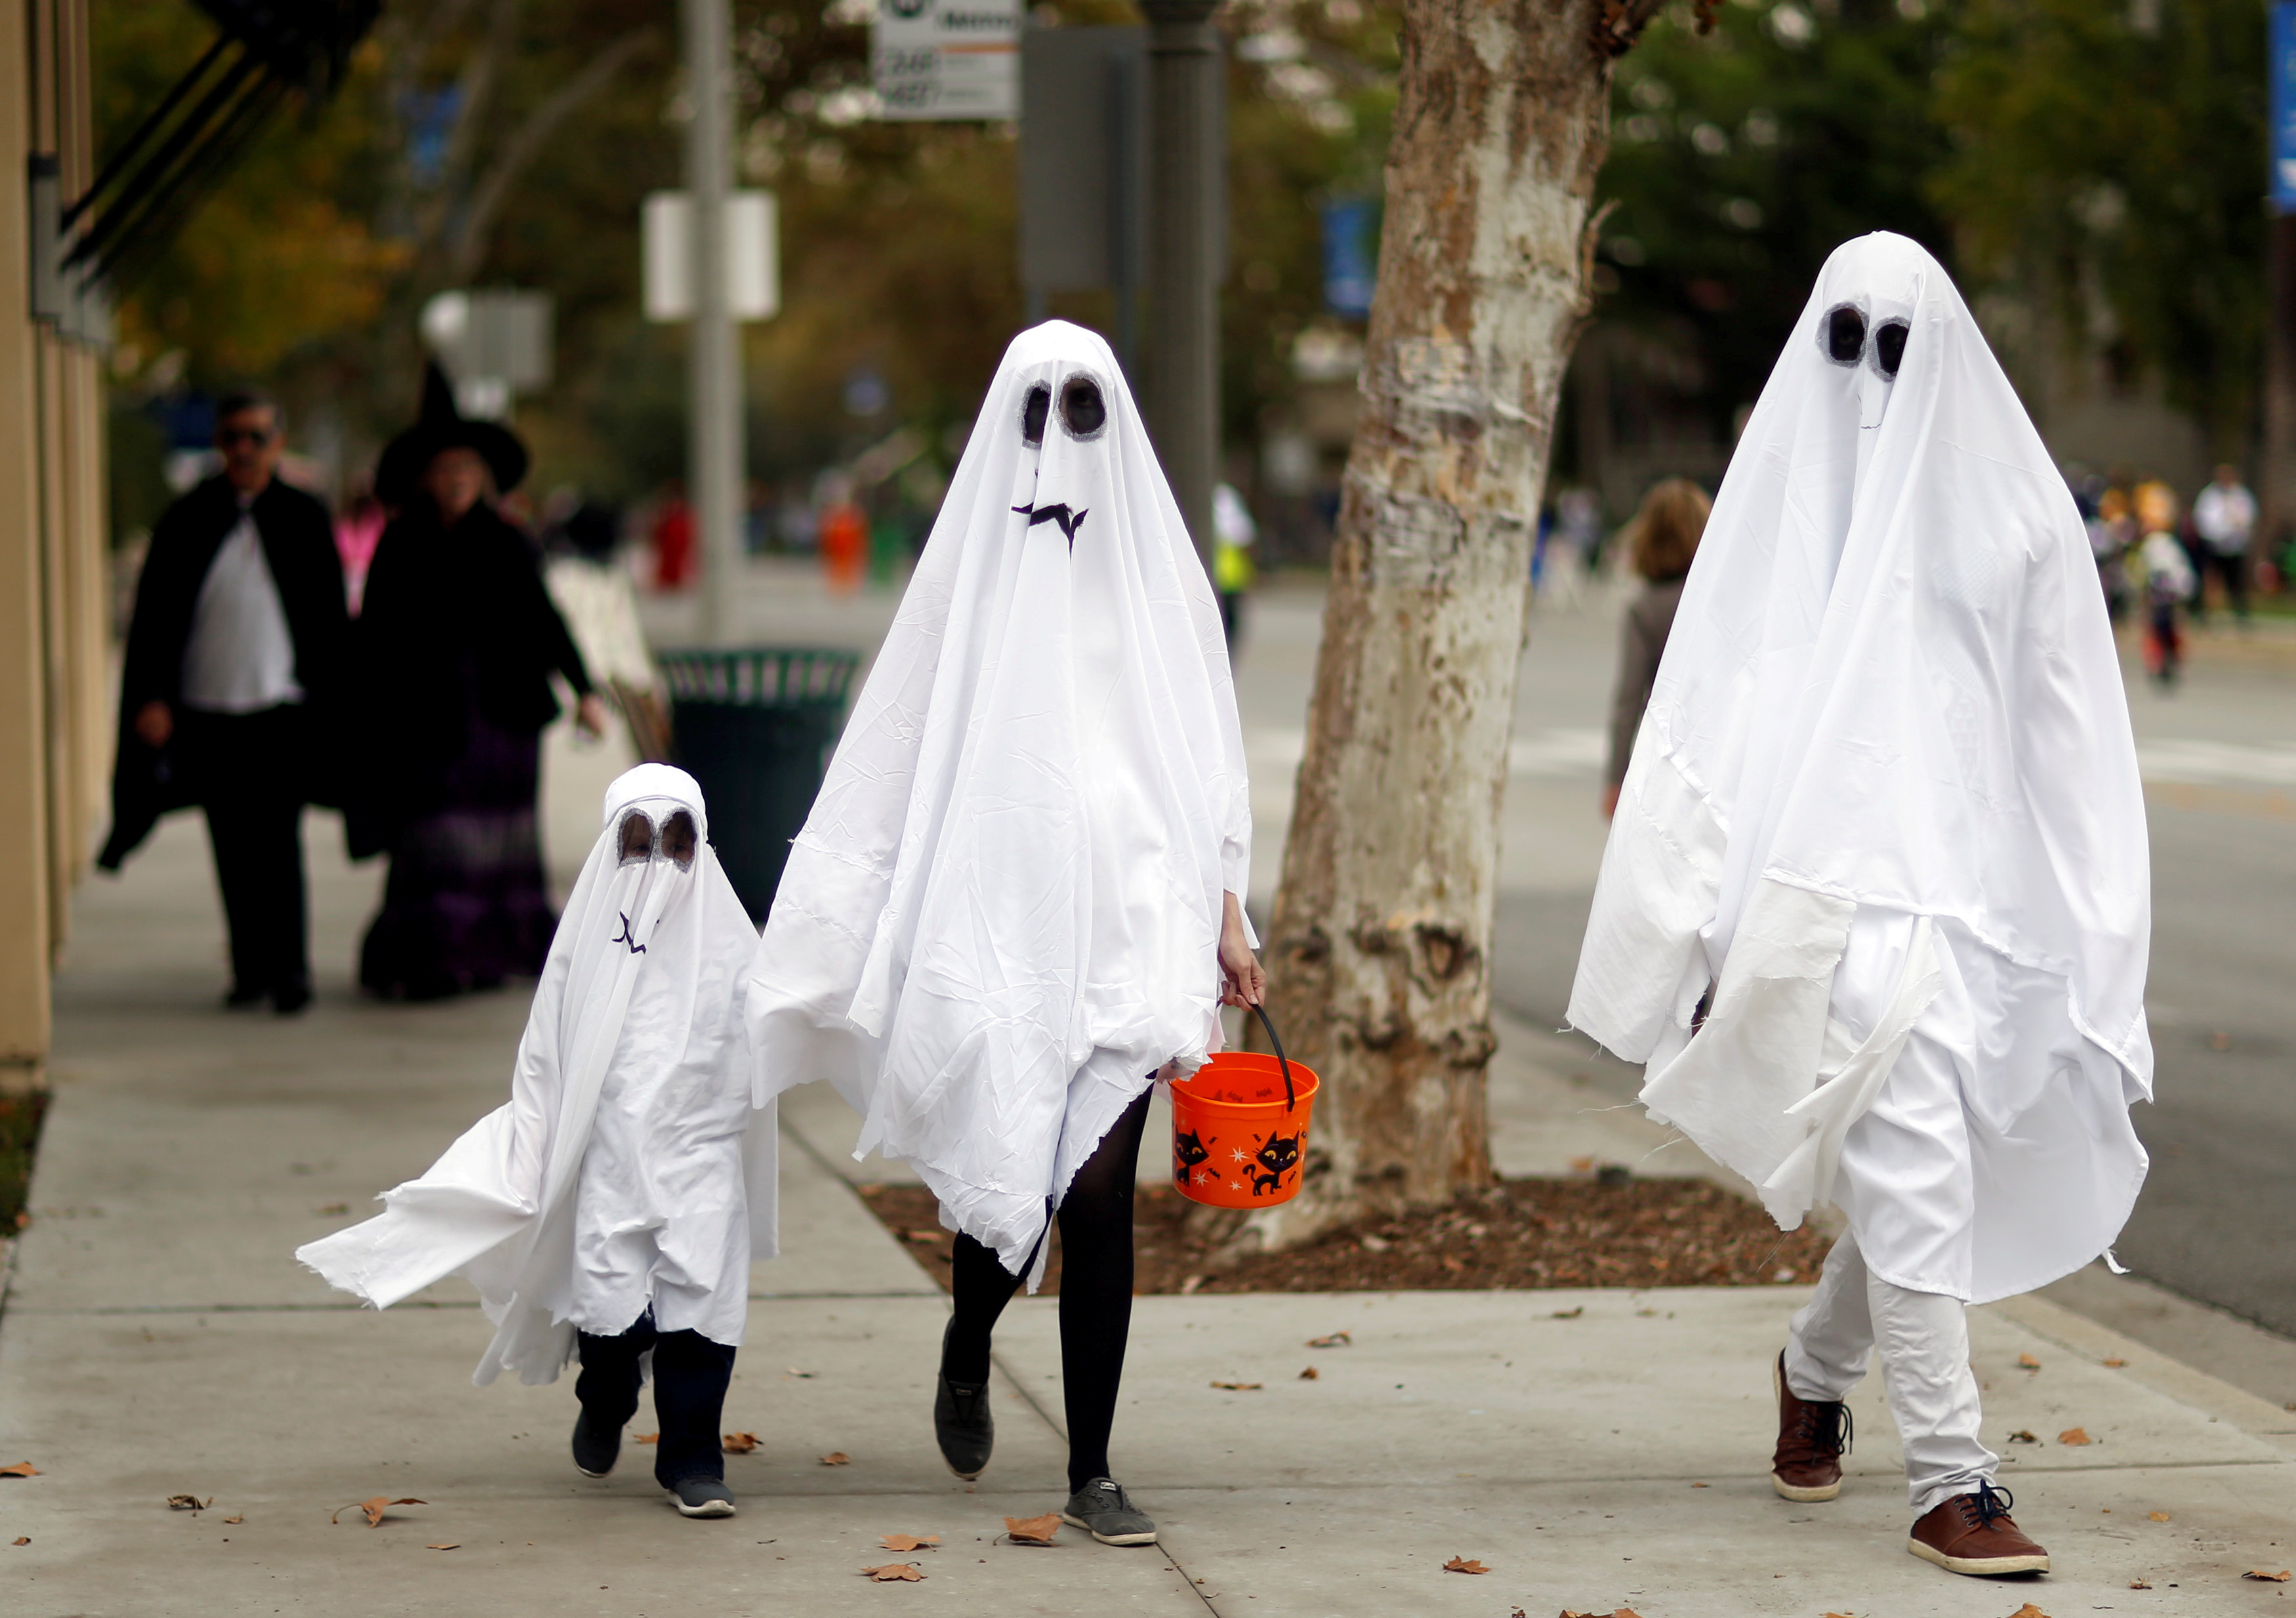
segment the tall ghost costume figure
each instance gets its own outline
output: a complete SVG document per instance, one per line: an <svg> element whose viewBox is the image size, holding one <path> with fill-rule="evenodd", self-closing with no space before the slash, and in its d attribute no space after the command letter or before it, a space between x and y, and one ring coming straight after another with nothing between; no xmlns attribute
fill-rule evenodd
<svg viewBox="0 0 2296 1618"><path fill-rule="evenodd" d="M2082 525L2065 484L1944 270L1916 244L1876 233L1833 253L1734 454L1665 651L1606 850L1570 1009L1570 1022L1645 1071L1647 1108L1754 1183L1784 1229L1830 1200L1849 1220L1780 1361L1776 1489L1798 1501L1833 1499L1848 1434L1842 1401L1878 1339L1917 1518L1909 1549L1960 1573L2045 1568L2047 1557L2010 1523L1980 1430L1963 1307L2042 1287L2106 1252L2131 1208L2147 1166L2128 1107L2150 1095L2152 1056L2143 1003L2149 933L2149 861L2140 785L2120 675Z"/></svg>
<svg viewBox="0 0 2296 1618"><path fill-rule="evenodd" d="M767 1073L832 1080L865 1120L857 1149L908 1160L939 1199L944 1224L959 1233L955 1315L945 1352L939 1432L951 1467L973 1476L987 1461L988 1327L1019 1277L1041 1275L1049 1212L1062 1220L1063 1337L1074 1489L1089 1506L1110 1495L1104 1451L1129 1309L1131 1162L1153 1075L1193 1072L1218 1043L1224 926L1249 871L1250 805L1237 713L1217 602L1109 347L1092 332L1054 321L1016 338L998 369L921 561L784 871L748 990L748 1016ZM1146 1543L1153 1526L1120 1530L1070 1501L1101 1537Z"/></svg>
<svg viewBox="0 0 2296 1618"><path fill-rule="evenodd" d="M776 1252L775 1086L755 1066L741 1001L757 936L707 839L707 813L698 785L682 770L646 764L619 777L605 795L603 822L554 936L514 1067L510 1100L460 1137L426 1173L384 1194L384 1214L299 1249L296 1256L332 1284L382 1309L458 1271L474 1282L496 1331L472 1378L483 1386L507 1368L529 1385L554 1381L570 1359L581 1360L574 1459L592 1477L611 1470L649 1352L662 1426L654 1471L686 1516L728 1516L718 1416L747 1318L750 1263Z"/></svg>

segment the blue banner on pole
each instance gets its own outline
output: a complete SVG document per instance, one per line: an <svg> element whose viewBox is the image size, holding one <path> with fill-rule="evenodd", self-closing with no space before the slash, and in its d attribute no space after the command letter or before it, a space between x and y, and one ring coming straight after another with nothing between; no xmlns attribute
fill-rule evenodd
<svg viewBox="0 0 2296 1618"><path fill-rule="evenodd" d="M2296 0L2276 0L2271 8L2269 42L2270 110L2270 163L2269 194L2274 213L2296 214Z"/></svg>
<svg viewBox="0 0 2296 1618"><path fill-rule="evenodd" d="M1379 208L1375 202L1359 198L1325 202L1321 208L1324 305L1330 312L1347 319L1367 319L1374 292Z"/></svg>

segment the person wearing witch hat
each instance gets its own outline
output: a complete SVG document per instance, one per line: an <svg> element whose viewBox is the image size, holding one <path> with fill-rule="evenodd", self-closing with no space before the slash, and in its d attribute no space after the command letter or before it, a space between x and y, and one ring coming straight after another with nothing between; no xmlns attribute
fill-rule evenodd
<svg viewBox="0 0 2296 1618"><path fill-rule="evenodd" d="M166 813L197 802L206 815L229 936L232 983L225 1004L251 1009L268 998L280 1014L299 1012L311 998L300 818L306 802L334 800L322 767L347 620L342 575L325 506L276 478L284 426L273 400L244 391L218 404L217 441L223 469L171 505L156 526L142 571L125 653L111 832L97 863L116 872Z"/></svg>
<svg viewBox="0 0 2296 1618"><path fill-rule="evenodd" d="M529 465L526 448L506 427L461 416L443 372L429 368L421 419L386 446L375 472L375 494L393 513L372 561L354 641L352 690L362 743L348 820L353 857L387 853L390 862L381 909L365 935L359 964L362 985L382 996L431 1000L538 973L555 923L545 885L537 814L541 731L561 711L549 678L560 674L578 698L577 724L595 736L605 716L581 656L544 586L532 546L492 503L518 485Z"/></svg>

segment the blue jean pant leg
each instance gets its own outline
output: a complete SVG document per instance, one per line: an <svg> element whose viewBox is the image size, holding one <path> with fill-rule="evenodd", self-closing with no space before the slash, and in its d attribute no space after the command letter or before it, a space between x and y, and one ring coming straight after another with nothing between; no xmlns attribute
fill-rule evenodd
<svg viewBox="0 0 2296 1618"><path fill-rule="evenodd" d="M657 1481L665 1490L687 1478L723 1479L724 1465L719 1424L736 1351L689 1330L658 1334L650 1312L627 1331L613 1336L578 1336L582 1370L576 1385L576 1393L595 1426L619 1427L635 1414L639 1400L642 1356L652 1348L655 1407L660 1425L654 1470Z"/></svg>

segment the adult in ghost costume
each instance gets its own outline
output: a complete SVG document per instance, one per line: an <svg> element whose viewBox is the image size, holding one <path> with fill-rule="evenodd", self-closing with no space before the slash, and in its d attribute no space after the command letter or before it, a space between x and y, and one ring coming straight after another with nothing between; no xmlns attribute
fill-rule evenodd
<svg viewBox="0 0 2296 1618"><path fill-rule="evenodd" d="M1843 1399L1878 1343L1906 1460L1915 1554L1961 1573L2046 1569L2046 1553L2016 1529L1983 1443L1964 1309L2049 1283L2108 1250L2147 1169L2128 1107L2150 1095L2152 1055L2143 1002L2149 933L2148 849L2137 769L2118 663L2081 522L2063 481L1944 270L1917 245L1878 233L1833 252L1735 450L1681 602L1611 830L1569 1013L1571 1023L1645 1070L1645 1107L1755 1185L1783 1228L1831 1199L1849 1220L1775 1368L1781 1425L1773 1483L1790 1500L1834 1499L1849 1434Z"/></svg>
<svg viewBox="0 0 2296 1618"><path fill-rule="evenodd" d="M1065 1516L1107 1543L1151 1544L1155 1527L1111 1477L1107 1451L1128 1326L1132 1278L1131 1193L1152 1079L1193 1072L1218 1045L1218 1004L1256 1002L1263 982L1238 900L1249 873L1250 807L1239 723L1217 602L1108 345L1086 330L1053 321L1017 337L999 367L923 554L783 873L748 989L748 1013L762 1066L778 1078L829 1078L865 1120L857 1149L908 1160L939 1198L943 1224L959 1233L934 1421L945 1459L960 1477L978 1476L993 1445L988 1392L991 1328L1024 1275L1036 1285L1054 1210L1062 1238L1061 1319L1071 1495Z"/></svg>
<svg viewBox="0 0 2296 1618"><path fill-rule="evenodd" d="M693 778L668 765L644 764L624 774L607 790L603 829L587 858L551 945L513 1072L511 1099L455 1141L428 1173L384 1194L384 1214L299 1249L296 1256L332 1283L381 1309L458 1271L474 1282L496 1331L472 1378L484 1386L507 1368L529 1385L553 1381L571 1357L581 1361L573 1456L586 1476L611 1470L649 1352L660 1428L654 1475L687 1516L731 1516L718 1418L747 1318L750 1263L776 1252L775 1086L754 1065L741 1005L757 936L707 839L706 805Z"/></svg>

